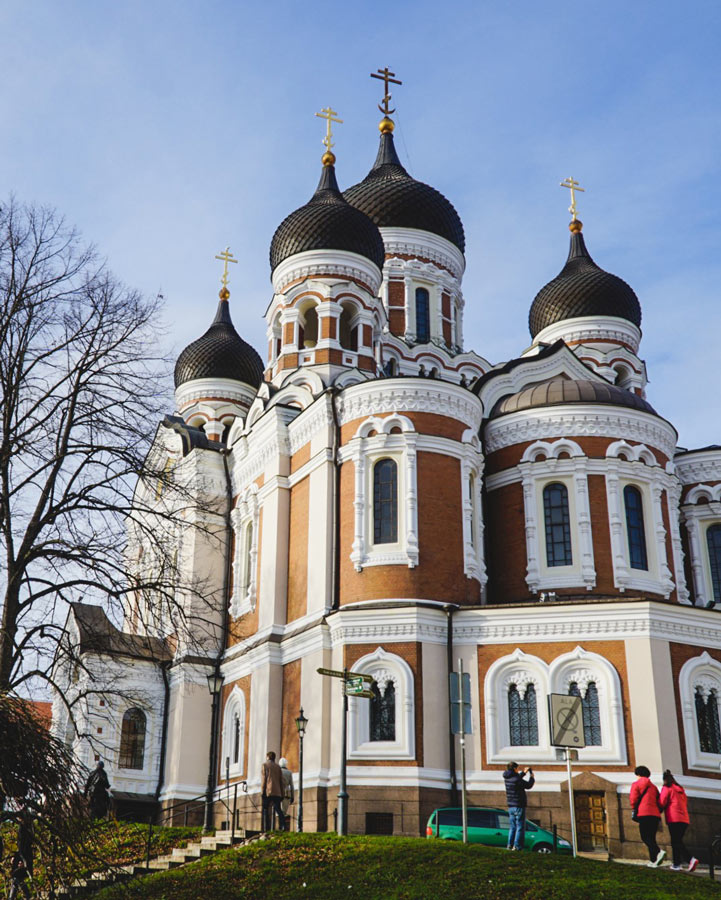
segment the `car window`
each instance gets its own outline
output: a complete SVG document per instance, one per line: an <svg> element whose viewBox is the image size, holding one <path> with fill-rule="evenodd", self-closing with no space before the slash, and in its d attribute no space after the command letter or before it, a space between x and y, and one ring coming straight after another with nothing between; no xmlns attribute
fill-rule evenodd
<svg viewBox="0 0 721 900"><path fill-rule="evenodd" d="M510 829L510 819L508 814L504 812L497 812L498 827L501 829Z"/></svg>
<svg viewBox="0 0 721 900"><path fill-rule="evenodd" d="M462 827L462 811L459 809L445 809L439 811L439 824L442 826L455 826Z"/></svg>
<svg viewBox="0 0 721 900"><path fill-rule="evenodd" d="M529 832L535 832L539 830L538 826L530 821L527 821L526 826L526 831Z"/></svg>
<svg viewBox="0 0 721 900"><path fill-rule="evenodd" d="M497 815L494 810L486 809L468 809L468 823L469 827L480 828L496 828L497 822Z"/></svg>

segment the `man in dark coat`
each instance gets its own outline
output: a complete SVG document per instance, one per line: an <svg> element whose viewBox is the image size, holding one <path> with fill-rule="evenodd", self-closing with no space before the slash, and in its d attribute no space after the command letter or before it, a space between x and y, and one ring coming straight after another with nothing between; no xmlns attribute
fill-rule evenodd
<svg viewBox="0 0 721 900"><path fill-rule="evenodd" d="M268 831L272 830L273 812L277 814L279 827L281 831L285 830L285 818L281 804L284 793L284 783L281 767L275 762L276 754L272 751L268 751L266 760L262 766L261 778L262 798L262 831Z"/></svg>
<svg viewBox="0 0 721 900"><path fill-rule="evenodd" d="M89 800L92 818L101 819L106 818L110 804L109 791L110 786L107 775L104 769L104 763L99 761L95 769L90 775L85 786L85 797Z"/></svg>
<svg viewBox="0 0 721 900"><path fill-rule="evenodd" d="M524 846L526 818L525 814L527 802L526 791L531 789L535 783L532 769L528 767L520 771L517 762L510 762L503 774L505 785L508 809L510 820L507 848L513 850L522 850Z"/></svg>

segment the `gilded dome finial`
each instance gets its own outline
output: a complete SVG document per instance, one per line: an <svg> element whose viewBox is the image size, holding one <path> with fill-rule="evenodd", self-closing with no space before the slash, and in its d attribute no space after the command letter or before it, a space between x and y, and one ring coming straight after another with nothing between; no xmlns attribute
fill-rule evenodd
<svg viewBox="0 0 721 900"><path fill-rule="evenodd" d="M228 283L228 263L237 263L238 262L229 251L229 247L226 247L224 252L215 256L215 258L224 262L224 267L223 274L221 278L222 287L219 293L220 299L224 301L228 300L230 296L230 292L227 287Z"/></svg>
<svg viewBox="0 0 721 900"><path fill-rule="evenodd" d="M326 135L322 142L326 148L326 152L322 155L322 163L324 167L335 165L336 158L331 149L334 145L332 141L332 121L341 124L344 122L336 117L338 113L329 106L316 113L315 116L325 119L327 123Z"/></svg>
<svg viewBox="0 0 721 900"><path fill-rule="evenodd" d="M382 102L378 107L380 111L385 115L379 124L379 129L382 134L391 133L394 129L394 124L390 116L396 111L390 107L391 94L388 89L389 83L401 85L403 82L395 78L395 73L391 72L387 66L383 69L378 69L376 73L371 73L370 77L384 81L384 96Z"/></svg>
<svg viewBox="0 0 721 900"><path fill-rule="evenodd" d="M575 193L576 191L585 192L585 190L579 186L579 182L575 181L571 175L559 184L561 186L569 189L571 194L571 204L568 210L572 215L572 220L569 226L569 230L573 233L581 233L583 224L577 217L577 211Z"/></svg>

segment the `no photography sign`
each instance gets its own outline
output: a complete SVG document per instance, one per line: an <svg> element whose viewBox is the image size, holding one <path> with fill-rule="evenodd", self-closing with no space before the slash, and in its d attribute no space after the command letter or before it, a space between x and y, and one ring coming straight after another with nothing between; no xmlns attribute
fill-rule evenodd
<svg viewBox="0 0 721 900"><path fill-rule="evenodd" d="M584 733L582 703L581 698L577 696L558 694L549 694L549 708L551 744L558 747L582 748L586 746Z"/></svg>

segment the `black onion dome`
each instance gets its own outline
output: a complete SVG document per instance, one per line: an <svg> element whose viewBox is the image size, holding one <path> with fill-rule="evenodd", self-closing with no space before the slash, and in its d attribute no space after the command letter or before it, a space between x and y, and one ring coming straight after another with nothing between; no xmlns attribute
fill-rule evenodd
<svg viewBox="0 0 721 900"><path fill-rule="evenodd" d="M364 180L343 192L347 201L367 215L378 227L404 227L424 230L444 238L454 244L463 253L465 249L465 237L462 222L454 206L436 189L411 177L401 163L396 152L392 132L381 133L379 150L374 166Z"/></svg>
<svg viewBox="0 0 721 900"><path fill-rule="evenodd" d="M226 378L245 383L255 388L259 387L263 379L264 366L261 358L254 348L239 336L231 320L228 301L221 298L214 320L203 336L190 344L181 352L176 363L174 377L176 387L192 380L206 378Z"/></svg>
<svg viewBox="0 0 721 900"><path fill-rule="evenodd" d="M531 385L517 393L501 398L492 409L489 418L493 419L508 414L535 408L579 403L585 404L594 403L621 406L656 415L654 408L640 396L626 389L610 384L589 380L574 380L558 377Z"/></svg>
<svg viewBox="0 0 721 900"><path fill-rule="evenodd" d="M641 322L641 309L639 301L633 289L622 279L601 269L589 255L582 235L579 231L571 235L570 249L566 264L558 276L543 287L536 296L531 307L529 317L529 329L533 337L550 325L568 319L587 316L611 316L625 319L639 327Z"/></svg>
<svg viewBox="0 0 721 900"><path fill-rule="evenodd" d="M339 190L333 165L324 166L317 189L309 202L292 213L280 224L273 237L270 249L271 272L285 259L302 252L313 250L339 250L353 252L366 257L382 271L385 256L382 238L377 228L368 217L347 202Z"/></svg>

